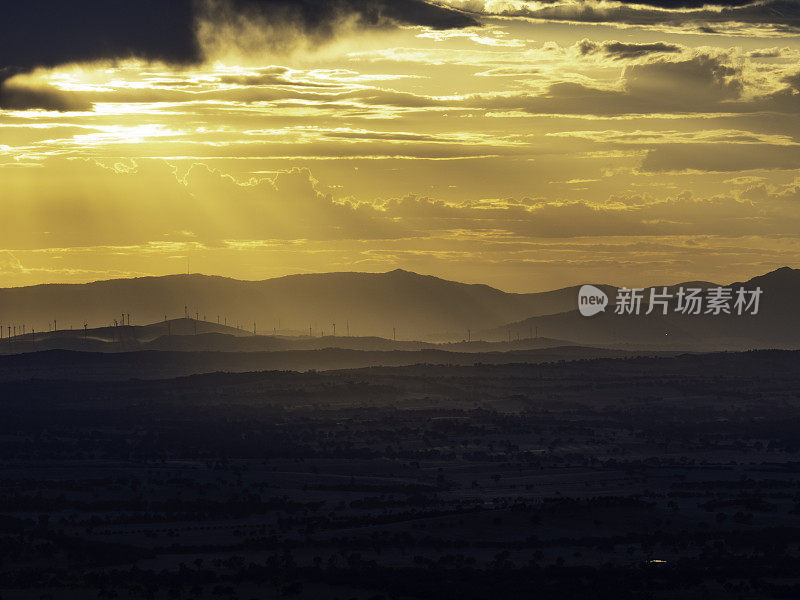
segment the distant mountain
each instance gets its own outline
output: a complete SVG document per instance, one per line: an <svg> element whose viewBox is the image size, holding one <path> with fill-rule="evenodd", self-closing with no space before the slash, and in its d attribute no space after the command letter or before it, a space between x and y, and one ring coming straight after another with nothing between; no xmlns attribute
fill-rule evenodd
<svg viewBox="0 0 800 600"><path fill-rule="evenodd" d="M277 332L298 335L311 332L316 336L333 334L333 322L339 335L349 333L361 336L380 336L385 338L458 340L467 338L468 332L497 326L503 323L562 310L568 298L562 290L535 295L507 293L485 285L464 284L400 270L375 274L354 272L294 275L261 281L242 281L217 276L181 275L100 281L86 284L53 284L0 289L0 319L5 329L10 324L46 332L56 319L59 329L70 328L81 329L85 320L92 327L112 324L114 319L122 321L122 313L129 314L133 324L150 323L187 315L203 320L238 326L252 332L254 324L260 333Z"/></svg>
<svg viewBox="0 0 800 600"><path fill-rule="evenodd" d="M514 351L557 347L571 345L561 340L543 338L502 341L468 341L441 343L408 340L395 340L372 336L315 336L303 335L295 336L264 334L253 335L254 332L189 318L182 318L140 326L117 326L88 329L29 332L0 340L0 354L17 354L56 350L102 353L115 353L148 350L191 352L261 352L315 350L334 348L363 351L387 351L391 350L412 351L430 349L469 353Z"/></svg>
<svg viewBox="0 0 800 600"><path fill-rule="evenodd" d="M572 288L573 299L571 309L556 314L536 316L477 333L485 339L504 339L509 336L528 335L532 329L543 335L568 340L576 344L587 344L617 347L687 349L699 351L773 348L800 349L800 270L785 267L744 282L737 282L724 286L736 289L743 287L749 290L762 288L758 315L685 315L673 312L663 315L656 311L649 315L617 315L614 311L615 296L609 292L610 306L605 312L589 317L581 316L577 309L577 287ZM670 287L672 294L679 287L715 287L715 284L693 282ZM644 301L642 313L648 307ZM649 293L649 287L645 292L645 299Z"/></svg>
<svg viewBox="0 0 800 600"><path fill-rule="evenodd" d="M46 350L72 350L86 352L127 352L144 349L151 345L158 346L161 340L204 339L209 337L230 340L235 344L237 340L252 339L252 332L210 322L206 322L188 318L180 318L139 326L111 326L81 329L61 329L54 331L31 331L29 327L26 333L8 337L6 332L0 342L0 354L23 353ZM205 348L194 348L200 350Z"/></svg>
<svg viewBox="0 0 800 600"><path fill-rule="evenodd" d="M353 272L295 275L261 281L241 281L217 276L183 275L113 280L74 285L62 284L0 289L0 318L6 338L9 326L45 332L58 320L57 339L72 327L71 337L37 347L98 351L147 349L184 350L262 351L322 348L329 340L333 346L363 350L420 349L426 346L401 347L389 341L460 342L467 339L542 347L533 338L549 338L553 344L637 348L662 348L699 350L800 347L800 319L797 314L797 300L800 293L800 270L783 268L729 287L762 287L761 307L758 316L614 315L613 308L587 319L577 312L578 285L542 293L512 294L485 285L460 283L400 270L375 274ZM95 329L96 344L79 338L85 320ZM129 313L132 327L109 326L115 319L119 322ZM247 341L255 329L260 336L274 334L269 340ZM598 284L613 301L617 288ZM218 334L180 341L175 335ZM683 287L710 287L716 284L692 281ZM488 350L467 344L463 351ZM165 315L176 328L170 335ZM109 341L120 347L106 346Z"/></svg>

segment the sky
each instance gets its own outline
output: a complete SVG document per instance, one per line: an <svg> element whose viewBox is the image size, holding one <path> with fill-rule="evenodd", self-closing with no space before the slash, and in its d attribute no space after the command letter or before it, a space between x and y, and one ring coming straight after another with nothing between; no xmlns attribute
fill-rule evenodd
<svg viewBox="0 0 800 600"><path fill-rule="evenodd" d="M538 291L587 282L634 286L701 280L731 284L785 265L800 268L800 3L795 1L697 0L447 0L224 0L114 3L86 0L71 2L8 2L0 33L0 287L193 272L257 279L304 272L408 270L515 291Z"/></svg>

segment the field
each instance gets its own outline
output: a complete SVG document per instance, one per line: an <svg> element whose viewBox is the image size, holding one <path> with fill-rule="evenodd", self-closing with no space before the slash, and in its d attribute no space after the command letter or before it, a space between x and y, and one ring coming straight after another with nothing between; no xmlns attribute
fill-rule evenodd
<svg viewBox="0 0 800 600"><path fill-rule="evenodd" d="M0 596L5 600L53 598L305 598L376 599L529 597L542 598L794 598L800 589L800 352L753 352L736 354L592 360L555 363L457 366L422 365L322 372L215 373L168 380L110 382L20 381L3 384L0 455Z"/></svg>

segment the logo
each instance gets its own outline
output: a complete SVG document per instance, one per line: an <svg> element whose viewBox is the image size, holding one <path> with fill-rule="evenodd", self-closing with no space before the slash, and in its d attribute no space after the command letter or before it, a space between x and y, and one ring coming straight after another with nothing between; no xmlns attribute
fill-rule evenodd
<svg viewBox="0 0 800 600"><path fill-rule="evenodd" d="M649 315L654 312L664 316L673 313L685 315L759 315L760 301L763 291L759 286L753 289L724 287L719 286L706 289L680 286L676 288L617 288L613 313L617 315ZM592 285L582 285L578 295L578 307L581 315L589 317L605 311L609 303L608 297L604 291Z"/></svg>
<svg viewBox="0 0 800 600"><path fill-rule="evenodd" d="M578 307L581 315L588 317L604 311L609 301L608 296L600 289L592 285L583 285L580 289L578 295Z"/></svg>

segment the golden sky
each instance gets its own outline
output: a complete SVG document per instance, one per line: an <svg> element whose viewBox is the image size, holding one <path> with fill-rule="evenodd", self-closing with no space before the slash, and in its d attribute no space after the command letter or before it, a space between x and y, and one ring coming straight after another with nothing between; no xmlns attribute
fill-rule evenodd
<svg viewBox="0 0 800 600"><path fill-rule="evenodd" d="M22 69L5 81L0 112L0 287L185 272L188 256L192 271L254 280L297 272L406 269L518 291L535 291L590 281L624 285L643 285L703 279L727 283L800 262L800 48L798 8L773 19L743 1L696 9L691 2L595 2L591 0L512 1L468 0L444 3L475 20L477 26L440 29L394 21L370 28L348 14L338 16L324 33L311 33L284 16L197 18L194 29L203 58L189 63L115 57Z"/></svg>

